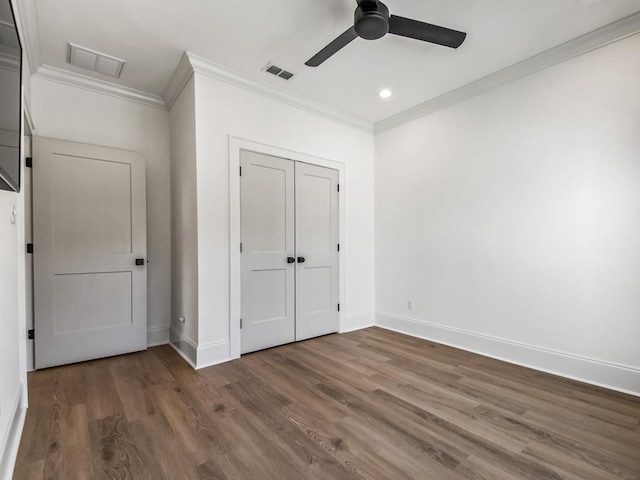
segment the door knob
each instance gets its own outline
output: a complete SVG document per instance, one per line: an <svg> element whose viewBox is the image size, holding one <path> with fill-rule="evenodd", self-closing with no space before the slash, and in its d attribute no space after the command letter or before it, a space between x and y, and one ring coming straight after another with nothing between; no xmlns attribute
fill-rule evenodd
<svg viewBox="0 0 640 480"><path fill-rule="evenodd" d="M303 257L297 257L298 264L299 263L303 263L307 260Z"/></svg>
<svg viewBox="0 0 640 480"><path fill-rule="evenodd" d="M288 264L295 263L296 259L293 257L287 257L287 262Z"/></svg>
<svg viewBox="0 0 640 480"><path fill-rule="evenodd" d="M136 258L135 261L135 265L138 266L144 266L144 259L142 258Z"/></svg>

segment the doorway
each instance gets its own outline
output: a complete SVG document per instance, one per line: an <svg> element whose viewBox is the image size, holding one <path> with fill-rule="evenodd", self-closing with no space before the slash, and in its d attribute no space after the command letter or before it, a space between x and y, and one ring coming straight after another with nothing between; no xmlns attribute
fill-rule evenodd
<svg viewBox="0 0 640 480"><path fill-rule="evenodd" d="M35 367L38 369L147 349L146 266L146 187L144 158L139 153L38 137L33 137L32 197L33 201L33 254L35 353Z"/></svg>
<svg viewBox="0 0 640 480"><path fill-rule="evenodd" d="M339 274L338 261L339 243L338 196L339 190L337 170L242 149L240 153L241 293L242 331L241 352L246 353L339 331Z"/></svg>

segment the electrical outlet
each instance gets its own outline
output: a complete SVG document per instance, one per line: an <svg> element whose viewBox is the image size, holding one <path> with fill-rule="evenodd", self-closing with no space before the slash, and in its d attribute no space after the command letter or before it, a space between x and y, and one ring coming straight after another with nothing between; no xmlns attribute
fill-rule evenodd
<svg viewBox="0 0 640 480"><path fill-rule="evenodd" d="M407 307L409 311L413 311L414 309L414 303L412 299L409 299L407 303Z"/></svg>

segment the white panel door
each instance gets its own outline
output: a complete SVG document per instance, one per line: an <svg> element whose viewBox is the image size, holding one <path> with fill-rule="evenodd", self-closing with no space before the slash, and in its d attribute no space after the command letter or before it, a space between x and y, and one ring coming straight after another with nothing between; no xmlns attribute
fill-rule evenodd
<svg viewBox="0 0 640 480"><path fill-rule="evenodd" d="M33 174L34 310L36 369L146 349L147 338L146 207L145 165L142 155L132 152L34 137Z"/></svg>
<svg viewBox="0 0 640 480"><path fill-rule="evenodd" d="M338 171L331 169L297 162L295 167L296 171L296 250L297 254L296 281L296 341L339 331L338 299L339 295L338 248L339 236L338 209Z"/></svg>
<svg viewBox="0 0 640 480"><path fill-rule="evenodd" d="M241 352L245 353L295 341L295 263L290 263L295 256L294 211L294 162L279 158L247 151L241 151L241 240L242 244L241 275L241 315L242 321Z"/></svg>

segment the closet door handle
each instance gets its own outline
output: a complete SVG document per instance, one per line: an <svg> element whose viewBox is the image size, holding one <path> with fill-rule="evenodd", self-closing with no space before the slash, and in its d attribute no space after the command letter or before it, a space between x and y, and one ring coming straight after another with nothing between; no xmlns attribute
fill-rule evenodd
<svg viewBox="0 0 640 480"><path fill-rule="evenodd" d="M299 263L303 263L307 260L303 257L297 257L298 264Z"/></svg>
<svg viewBox="0 0 640 480"><path fill-rule="evenodd" d="M287 257L287 262L288 264L295 263L296 259L293 257Z"/></svg>

